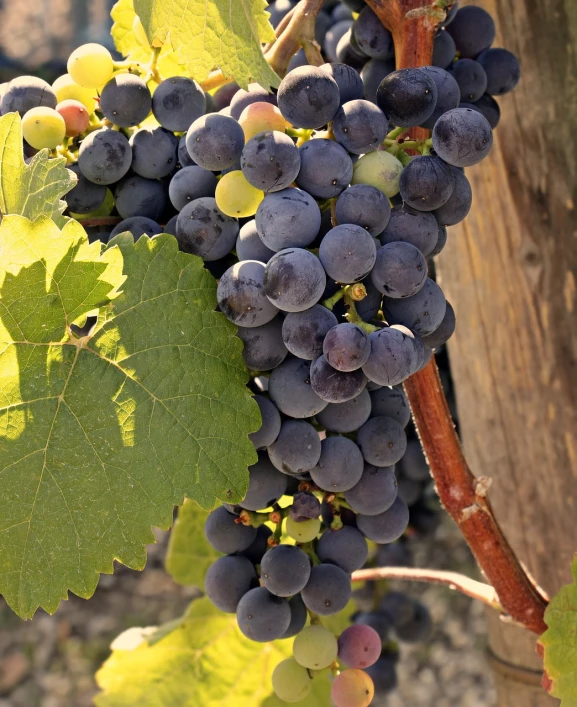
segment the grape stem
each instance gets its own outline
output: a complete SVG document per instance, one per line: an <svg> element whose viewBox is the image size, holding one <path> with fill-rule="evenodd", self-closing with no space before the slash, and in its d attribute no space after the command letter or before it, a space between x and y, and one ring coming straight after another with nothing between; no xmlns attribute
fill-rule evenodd
<svg viewBox="0 0 577 707"><path fill-rule="evenodd" d="M496 520L487 497L490 480L484 478L476 479L466 462L444 394L434 356L430 362L420 371L409 378L404 384L417 430L443 506L457 524L482 570L497 594L504 613L529 630L540 635L546 630L544 614L548 601L543 591L538 587L519 561ZM437 0L433 3L422 0L366 0L368 4L393 35L397 69L431 65L432 61L434 37L439 25L446 16L447 0ZM429 140L429 130L414 127L410 132L412 140Z"/></svg>
<svg viewBox="0 0 577 707"><path fill-rule="evenodd" d="M347 313L346 317L349 322L355 324L365 331L368 334L378 330L379 328L364 321L357 313L355 300L351 294L350 290L351 286L350 285L344 288L344 298L347 309Z"/></svg>
<svg viewBox="0 0 577 707"><path fill-rule="evenodd" d="M430 569L420 569L409 567L382 567L358 570L352 574L352 582L385 580L390 579L414 581L445 585L454 590L480 601L501 613L505 613L495 590L491 585L474 580L460 573Z"/></svg>
<svg viewBox="0 0 577 707"><path fill-rule="evenodd" d="M326 299L322 302L323 306L332 311L334 305L338 303L343 298L345 293L344 288L340 288L334 295Z"/></svg>

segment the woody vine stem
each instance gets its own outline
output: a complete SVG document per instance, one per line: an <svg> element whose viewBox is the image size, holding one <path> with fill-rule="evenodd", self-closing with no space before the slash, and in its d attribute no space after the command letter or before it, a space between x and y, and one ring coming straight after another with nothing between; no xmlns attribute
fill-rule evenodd
<svg viewBox="0 0 577 707"><path fill-rule="evenodd" d="M548 600L521 565L496 520L487 495L490 479L474 477L464 457L444 394L435 361L433 356L428 365L404 383L417 430L442 504L458 526L490 584L484 584L458 574L408 568L381 568L362 570L353 574L353 581L397 578L446 584L486 603L527 629L539 635L545 631L544 614ZM436 0L427 4L426 0L365 0L393 36L398 69L431 65L434 36L454 0ZM319 65L324 62L314 38L315 19L325 0L301 0L294 10L278 28L277 39L266 51L267 60L279 75L284 76L292 56L303 47L310 64ZM420 127L410 130L412 140L427 140L430 132ZM223 80L215 75L212 80Z"/></svg>

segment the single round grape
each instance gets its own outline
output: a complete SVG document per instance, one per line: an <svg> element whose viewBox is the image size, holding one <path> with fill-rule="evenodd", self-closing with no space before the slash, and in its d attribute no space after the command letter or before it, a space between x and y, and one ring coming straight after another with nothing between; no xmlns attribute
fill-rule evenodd
<svg viewBox="0 0 577 707"><path fill-rule="evenodd" d="M349 101L363 98L363 82L358 72L348 65L341 63L328 63L321 65L321 69L329 74L336 82L339 89L341 106Z"/></svg>
<svg viewBox="0 0 577 707"><path fill-rule="evenodd" d="M65 198L70 212L80 214L87 214L92 212L99 208L105 200L107 189L104 185L98 185L88 180L80 171L78 165L73 165L68 168L77 175L77 181L73 189L67 193Z"/></svg>
<svg viewBox="0 0 577 707"><path fill-rule="evenodd" d="M303 248L311 244L315 239L319 231L321 223L321 213L318 205L312 196L302 190L294 188L288 188L277 192L267 194L257 210L256 217L256 223L259 235L264 244L270 249L277 252L287 248Z"/></svg>
<svg viewBox="0 0 577 707"><path fill-rule="evenodd" d="M316 394L311 386L310 373L310 362L299 358L289 357L272 371L269 381L269 395L279 410L284 414L294 418L306 418L314 416L326 407L327 403Z"/></svg>
<svg viewBox="0 0 577 707"><path fill-rule="evenodd" d="M451 304L447 300L445 315L439 327L430 335L422 337L423 344L431 349L436 349L443 345L453 335L456 326L455 313Z"/></svg>
<svg viewBox="0 0 577 707"><path fill-rule="evenodd" d="M293 637L300 633L305 626L308 616L306 608L299 593L288 600L291 611L291 621L287 630L281 638L284 639Z"/></svg>
<svg viewBox="0 0 577 707"><path fill-rule="evenodd" d="M353 669L348 669L340 673L333 682L331 688L331 697L336 707L368 707L372 702L374 695L374 686L372 680L368 674L361 670Z"/></svg>
<svg viewBox="0 0 577 707"><path fill-rule="evenodd" d="M496 100L490 94L486 94L473 104L465 103L461 103L459 107L466 108L470 108L479 112L486 118L493 130L497 127L500 119L500 107Z"/></svg>
<svg viewBox="0 0 577 707"><path fill-rule="evenodd" d="M149 90L143 79L135 75L126 73L117 75L106 83L100 95L100 110L106 118L116 125L122 127L131 127L140 124L149 114L151 110L152 98Z"/></svg>
<svg viewBox="0 0 577 707"><path fill-rule="evenodd" d="M299 543L305 543L310 542L316 538L320 532L321 522L319 519L310 519L302 521L297 521L289 516L286 521L286 530L287 534Z"/></svg>
<svg viewBox="0 0 577 707"><path fill-rule="evenodd" d="M312 493L299 491L293 495L293 503L289 510L290 516L294 518L297 522L309 519L318 519L320 515L321 505L316 496Z"/></svg>
<svg viewBox="0 0 577 707"><path fill-rule="evenodd" d="M376 103L377 90L383 79L391 73L395 71L395 63L394 59L385 60L371 59L361 68L361 77L363 81L364 89L364 97L373 103Z"/></svg>
<svg viewBox="0 0 577 707"><path fill-rule="evenodd" d="M445 113L438 119L433 130L433 146L438 156L446 162L457 167L466 167L479 163L490 151L493 141L492 130L486 118L477 111L465 108L456 108Z"/></svg>
<svg viewBox="0 0 577 707"><path fill-rule="evenodd" d="M250 83L247 90L241 89L237 90L230 101L231 117L238 121L246 108L255 103L267 103L276 106L277 100L276 94L271 93L257 83Z"/></svg>
<svg viewBox="0 0 577 707"><path fill-rule="evenodd" d="M239 325L237 335L244 342L243 358L247 367L253 370L262 371L268 371L274 369L282 363L288 355L288 351L283 341L282 334L282 322L280 317L276 317L269 322L261 326L246 328Z"/></svg>
<svg viewBox="0 0 577 707"><path fill-rule="evenodd" d="M384 512L391 507L398 495L398 490L394 467L379 468L366 463L360 480L355 486L344 493L345 499L355 513L360 513L364 515L376 515Z"/></svg>
<svg viewBox="0 0 577 707"><path fill-rule="evenodd" d="M226 255L233 249L238 233L238 221L226 215L218 208L215 198L203 197L190 202L182 209L177 220L177 231L176 235L181 250L200 256L203 260L208 261L218 260ZM274 312L265 305L264 309L260 308L256 313L249 309L244 314L250 320L259 323L246 324L239 320L238 324L244 326L259 326L271 320Z"/></svg>
<svg viewBox="0 0 577 707"><path fill-rule="evenodd" d="M275 695L281 700L288 703L300 702L308 696L312 688L312 681L307 670L296 662L292 657L279 663L275 668L272 675L272 685Z"/></svg>
<svg viewBox="0 0 577 707"><path fill-rule="evenodd" d="M438 234L437 243L435 247L428 257L432 258L437 255L442 251L446 244L447 240L447 230L446 226L438 224Z"/></svg>
<svg viewBox="0 0 577 707"><path fill-rule="evenodd" d="M291 611L287 601L270 593L265 587L259 587L250 590L241 598L236 611L238 625L242 633L248 638L257 642L268 642L282 637L289 627L291 619Z"/></svg>
<svg viewBox="0 0 577 707"><path fill-rule="evenodd" d="M344 403L332 404L327 405L326 408L316 415L317 421L328 430L341 433L348 433L353 432L365 423L369 418L371 411L371 405L369 391L365 388L358 396Z"/></svg>
<svg viewBox="0 0 577 707"><path fill-rule="evenodd" d="M375 664L381 655L382 647L382 643L378 633L372 627L361 624L353 624L345 629L338 639L338 656L340 661L350 668L363 669Z"/></svg>
<svg viewBox="0 0 577 707"><path fill-rule="evenodd" d="M351 28L353 23L351 19L346 20L342 20L332 25L326 33L323 43L324 54L328 57L331 62L337 62L337 47L340 40Z"/></svg>
<svg viewBox="0 0 577 707"><path fill-rule="evenodd" d="M320 444L321 451L317 464L311 469L310 473L313 480L321 489L333 493L345 491L356 485L362 476L364 464L361 451L355 442L345 437L333 436L324 439Z"/></svg>
<svg viewBox="0 0 577 707"><path fill-rule="evenodd" d="M324 356L329 364L337 370L345 372L355 371L365 363L370 353L371 347L367 334L358 325L350 323L343 323L335 326L326 334L323 345Z"/></svg>
<svg viewBox="0 0 577 707"><path fill-rule="evenodd" d="M301 163L300 152L290 137L278 131L263 132L248 140L242 152L241 161L241 168L245 177L253 186L266 192L277 192L287 188L294 182L299 172Z"/></svg>
<svg viewBox="0 0 577 707"><path fill-rule="evenodd" d="M427 607L417 601L415 609L415 616L409 621L400 625L396 629L396 633L399 640L408 643L414 643L423 642L430 638L432 630L432 621Z"/></svg>
<svg viewBox="0 0 577 707"><path fill-rule="evenodd" d="M396 500L388 510L381 514L369 516L361 514L357 515L357 524L358 528L368 539L381 544L393 542L399 538L405 531L408 525L409 519L409 511L403 500L398 495Z"/></svg>
<svg viewBox="0 0 577 707"><path fill-rule="evenodd" d="M254 541L246 550L241 553L243 557L248 558L253 565L261 564L260 562L265 553L269 548L268 541L272 534L272 531L267 525L262 525L257 528L257 534Z"/></svg>
<svg viewBox="0 0 577 707"><path fill-rule="evenodd" d="M162 232L161 226L155 221L146 217L137 216L122 220L115 226L110 235L110 239L121 233L127 232L131 233L135 241L144 234L150 238Z"/></svg>
<svg viewBox="0 0 577 707"><path fill-rule="evenodd" d="M380 236L381 244L386 244L399 241L409 243L419 249L428 258L438 242L438 224L433 214L415 209L405 204L393 207L388 225Z"/></svg>
<svg viewBox="0 0 577 707"><path fill-rule="evenodd" d="M403 333L388 327L371 333L369 339L371 346L371 352L362 369L369 380L384 386L397 385L407 379L417 368L417 355L411 340ZM405 300L390 300L394 302Z"/></svg>
<svg viewBox="0 0 577 707"><path fill-rule="evenodd" d="M202 116L193 122L187 133L186 144L189 155L198 165L208 170L219 171L235 166L239 161L244 145L244 133L237 121L230 117L225 115L215 113Z"/></svg>
<svg viewBox="0 0 577 707"><path fill-rule="evenodd" d="M407 426L411 418L411 413L407 397L401 388L397 388L383 387L370 393L371 407L371 417L384 416L391 418L397 421L403 428Z"/></svg>
<svg viewBox="0 0 577 707"><path fill-rule="evenodd" d="M67 71L75 82L79 85L83 87L92 89L101 87L109 81L113 75L114 69L112 56L106 47L95 43L88 43L79 47L71 53L67 63Z"/></svg>
<svg viewBox="0 0 577 707"><path fill-rule="evenodd" d="M256 538L256 529L250 526L246 526L236 522L237 516L233 515L225 507L221 506L211 512L208 516L205 523L204 530L208 542L219 552L229 554L246 550Z"/></svg>
<svg viewBox="0 0 577 707"><path fill-rule="evenodd" d="M432 64L437 67L447 69L453 61L457 53L455 43L450 34L443 28L436 33L434 42Z"/></svg>
<svg viewBox="0 0 577 707"><path fill-rule="evenodd" d="M176 227L178 214L174 216L167 222L167 223L164 228L164 233L167 233L176 237Z"/></svg>
<svg viewBox="0 0 577 707"><path fill-rule="evenodd" d="M143 128L138 130L131 136L130 141L133 157L131 167L134 172L143 177L150 179L157 179L165 177L172 173L176 167L177 161L177 153L179 141L172 133L163 128Z"/></svg>
<svg viewBox="0 0 577 707"><path fill-rule="evenodd" d="M264 288L266 295L272 304L286 312L299 312L308 309L317 303L322 296L326 283L326 275L319 259L311 252L298 248L287 248L276 253L265 266L264 281Z"/></svg>
<svg viewBox="0 0 577 707"><path fill-rule="evenodd" d="M206 97L200 85L195 81L189 78L181 76L174 76L163 81L157 86L152 99L152 111L156 119L162 127L173 132L182 132L187 131L191 124L206 112Z"/></svg>
<svg viewBox="0 0 577 707"><path fill-rule="evenodd" d="M451 74L459 86L462 101L468 101L473 102L479 99L487 90L487 75L482 65L478 62L472 59L461 58L459 61L453 63L449 68Z"/></svg>
<svg viewBox="0 0 577 707"><path fill-rule="evenodd" d="M35 149L39 150L44 148L53 149L60 145L64 139L66 132L66 124L62 117L55 109L46 107L37 107L29 110L24 116L22 120L22 132L25 140Z"/></svg>
<svg viewBox="0 0 577 707"><path fill-rule="evenodd" d="M137 175L131 175L125 177L116 187L114 194L116 208L120 216L125 219L135 216L142 216L156 220L160 218L165 208L167 199L164 187L160 181L151 179L146 179Z"/></svg>
<svg viewBox="0 0 577 707"><path fill-rule="evenodd" d="M264 193L253 186L246 180L242 171L238 170L230 171L220 179L216 187L215 197L218 208L227 215L236 218L244 218L253 216L256 212L259 205L264 198Z"/></svg>
<svg viewBox="0 0 577 707"><path fill-rule="evenodd" d="M376 661L373 665L366 669L366 671L373 681L375 690L375 699L384 698L397 687L396 664L395 660L385 655L385 656ZM376 704L382 704L380 701Z"/></svg>
<svg viewBox="0 0 577 707"><path fill-rule="evenodd" d="M256 222L254 219L244 224L241 228L236 243L236 252L239 260L257 260L266 264L275 253L267 248L261 240L256 227Z"/></svg>
<svg viewBox="0 0 577 707"><path fill-rule="evenodd" d="M178 162L181 167L185 167L192 166L196 164L189 154L186 145L186 135L184 135L180 138L177 152Z"/></svg>
<svg viewBox="0 0 577 707"><path fill-rule="evenodd" d="M263 284L264 276L264 265L257 261L242 261L228 268L218 283L217 292L218 305L225 316L231 321L239 326L251 328L261 326L272 320L276 315L278 310L266 297ZM186 211L190 207L185 207L181 215ZM177 224L177 232L181 225Z"/></svg>
<svg viewBox="0 0 577 707"><path fill-rule="evenodd" d="M249 467L249 483L247 491L242 501L239 503L240 507L250 511L256 511L270 507L279 500L286 490L287 484L287 479L286 475L279 472L271 463L267 456L260 454L257 463Z"/></svg>
<svg viewBox="0 0 577 707"><path fill-rule="evenodd" d="M369 419L359 430L357 436L357 443L366 462L377 467L390 467L397 463L405 453L407 445L406 435L403 428L395 420L382 416Z"/></svg>
<svg viewBox="0 0 577 707"><path fill-rule="evenodd" d="M387 320L390 324L402 324L420 336L425 336L434 332L442 323L446 310L446 300L439 286L428 277L425 284L415 295L402 299L393 299L385 297L383 303L383 311ZM397 383L391 382L387 384L393 385Z"/></svg>
<svg viewBox="0 0 577 707"><path fill-rule="evenodd" d="M94 90L90 88L84 88L76 83L69 74L64 74L56 79L52 85L52 90L56 97L58 103L68 100L76 100L82 103L86 108L89 114L93 113L97 104Z"/></svg>
<svg viewBox="0 0 577 707"><path fill-rule="evenodd" d="M486 72L487 80L487 93L491 95L502 95L507 93L514 89L520 79L520 66L517 57L511 52L505 49L498 48L484 50L477 58L477 60Z"/></svg>
<svg viewBox="0 0 577 707"><path fill-rule="evenodd" d="M39 107L55 108L57 103L56 95L50 85L43 80L39 78L31 76L22 76L12 79L7 85L2 92L1 103L1 113L4 115L10 112L19 112L22 118L31 109Z"/></svg>
<svg viewBox="0 0 577 707"><path fill-rule="evenodd" d="M352 100L345 104L337 111L333 123L333 129L336 140L349 152L359 155L367 153L377 149L386 137L388 126L388 120L380 108L367 100Z"/></svg>
<svg viewBox="0 0 577 707"><path fill-rule="evenodd" d="M480 7L474 6L469 6L460 9L446 31L451 35L455 42L456 48L462 58L474 58L493 43L496 32L494 20L489 13Z"/></svg>
<svg viewBox="0 0 577 707"><path fill-rule="evenodd" d="M377 104L392 123L400 127L410 127L419 125L428 119L433 112L437 101L437 87L432 78L425 72L418 68L408 68L395 71L384 78L377 91Z"/></svg>
<svg viewBox="0 0 577 707"><path fill-rule="evenodd" d="M344 526L338 530L327 529L319 539L316 548L317 555L321 562L336 565L349 574L363 567L368 557L368 545L363 535L355 528L348 526Z"/></svg>
<svg viewBox="0 0 577 707"><path fill-rule="evenodd" d="M394 55L394 45L392 35L384 26L380 20L370 7L364 6L360 12L352 27L352 32L357 45L362 52L369 57L382 60L391 59Z"/></svg>
<svg viewBox="0 0 577 707"><path fill-rule="evenodd" d="M333 198L342 192L350 183L353 172L353 165L350 157L345 149L332 140L317 138L306 142L300 147L301 167L296 182L299 187L315 197L321 199Z"/></svg>
<svg viewBox="0 0 577 707"><path fill-rule="evenodd" d="M425 258L419 249L409 243L396 241L382 246L377 252L376 261L371 273L372 282L380 292L390 298L399 299L409 297L416 294L425 284L427 277L427 266Z"/></svg>
<svg viewBox="0 0 577 707"><path fill-rule="evenodd" d="M331 631L324 627L318 624L314 624L304 629L295 639L293 646L293 655L295 660L302 666L311 670L322 670L329 667L337 658L338 648L337 639Z"/></svg>
<svg viewBox="0 0 577 707"><path fill-rule="evenodd" d="M330 330L337 325L337 319L331 311L320 305L314 305L313 307L302 312L290 313L285 317L282 328L282 337L287 348L293 355L306 360L313 360L322 355L324 338Z"/></svg>
<svg viewBox="0 0 577 707"><path fill-rule="evenodd" d="M292 596L300 592L308 582L311 570L311 563L309 557L297 547L288 545L279 545L266 552L262 560L260 576L262 583L269 591L277 596L287 597Z"/></svg>
<svg viewBox="0 0 577 707"><path fill-rule="evenodd" d="M335 614L344 609L350 599L352 592L349 576L340 568L335 565L327 564L321 564L312 567L310 578L306 586L301 593L303 601L309 610L322 616Z"/></svg>
<svg viewBox="0 0 577 707"><path fill-rule="evenodd" d="M277 96L278 106L284 118L297 128L320 128L332 120L340 104L340 95L338 86L335 80L320 68L311 66L300 66L288 73L279 85Z"/></svg>
<svg viewBox="0 0 577 707"><path fill-rule="evenodd" d="M288 475L300 475L312 469L318 462L321 452L321 443L317 432L311 424L302 420L289 420L283 422L279 435L275 441L267 450L271 461L277 469Z"/></svg>
<svg viewBox="0 0 577 707"><path fill-rule="evenodd" d="M440 226L448 226L457 224L464 220L469 213L472 203L472 191L471 186L465 174L458 170L454 170L455 186L451 195L447 202L433 213Z"/></svg>
<svg viewBox="0 0 577 707"><path fill-rule="evenodd" d="M258 431L249 434L249 438L256 449L263 449L271 445L276 439L280 431L281 423L280 413L276 407L269 399L259 395L255 395L254 398L258 405L261 416L262 423ZM286 476L285 479L285 487L282 492L284 493L286 489ZM249 329L248 331L255 331Z"/></svg>
<svg viewBox="0 0 577 707"><path fill-rule="evenodd" d="M409 206L422 211L432 211L440 207L447 202L453 191L455 182L454 171L450 166L437 157L429 155L416 157L406 166L401 175L399 183L401 197Z"/></svg>
<svg viewBox="0 0 577 707"><path fill-rule="evenodd" d="M331 366L324 355L313 361L310 372L311 386L315 393L323 400L330 403L343 403L359 395L366 385L367 380L362 370L360 369L349 372L344 372L338 371Z"/></svg>
<svg viewBox="0 0 577 707"><path fill-rule="evenodd" d="M72 99L68 99L58 103L55 110L61 115L64 120L66 127L66 137L75 137L85 132L89 125L89 113L85 105L80 101Z"/></svg>
<svg viewBox="0 0 577 707"><path fill-rule="evenodd" d="M352 184L367 184L376 188L383 192L386 196L390 198L396 195L399 191L399 180L403 167L398 159L386 151L373 151L361 157L354 165L353 173Z"/></svg>
<svg viewBox="0 0 577 707"><path fill-rule="evenodd" d="M322 240L319 251L319 259L327 274L339 283L354 283L364 278L372 269L375 264L376 256L375 240L364 228L351 224L344 224L331 229Z"/></svg>
<svg viewBox="0 0 577 707"><path fill-rule="evenodd" d="M112 184L120 180L130 169L132 158L132 151L128 139L120 132L107 128L103 128L89 134L81 143L78 156L78 165L80 170L85 177L94 183L106 185Z"/></svg>
<svg viewBox="0 0 577 707"><path fill-rule="evenodd" d="M246 142L257 135L266 131L277 131L281 133L285 131L287 126L285 120L277 106L266 102L256 102L245 107L238 120L243 130Z"/></svg>
<svg viewBox="0 0 577 707"><path fill-rule="evenodd" d="M210 601L220 610L227 613L236 613L237 607L240 600L248 591L258 585L258 581L254 566L247 558L242 556L229 555L216 559L206 573L204 584L205 591Z"/></svg>
<svg viewBox="0 0 577 707"><path fill-rule="evenodd" d="M336 61L340 63L344 63L349 65L358 70L362 67L366 60L366 55L358 50L358 46L352 34L352 28L342 36L337 45L336 52Z"/></svg>
<svg viewBox="0 0 577 707"><path fill-rule="evenodd" d="M338 224L355 224L365 229L373 236L378 236L386 227L389 221L391 213L391 207L389 201L381 190L366 184L357 184L344 190L338 198L335 207L335 215Z"/></svg>
<svg viewBox="0 0 577 707"><path fill-rule="evenodd" d="M169 185L169 197L174 208L180 211L189 203L197 199L204 197L214 197L217 181L216 176L210 171L195 165L187 166L177 171L172 178ZM239 256L239 260L253 258L244 258Z"/></svg>

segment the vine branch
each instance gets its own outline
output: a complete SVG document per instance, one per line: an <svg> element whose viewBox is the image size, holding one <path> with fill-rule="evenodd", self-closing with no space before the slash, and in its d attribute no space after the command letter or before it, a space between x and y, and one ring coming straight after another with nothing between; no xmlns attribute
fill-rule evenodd
<svg viewBox="0 0 577 707"><path fill-rule="evenodd" d="M496 591L492 586L472 579L460 573L430 569L419 569L407 567L380 567L355 571L352 575L352 581L375 581L387 579L394 579L423 582L444 585L465 595L478 600L504 614L503 608L499 601Z"/></svg>

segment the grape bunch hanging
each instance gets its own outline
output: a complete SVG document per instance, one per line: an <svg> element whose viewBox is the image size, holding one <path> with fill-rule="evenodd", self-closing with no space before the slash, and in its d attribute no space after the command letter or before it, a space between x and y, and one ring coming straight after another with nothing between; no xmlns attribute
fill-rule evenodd
<svg viewBox="0 0 577 707"><path fill-rule="evenodd" d="M273 674L273 690L286 703L305 699L319 670L333 671L332 700L337 707L364 707L381 702L395 685L396 642L421 640L431 627L425 606L396 591L379 595L373 583L353 593L358 605L350 626L338 637L323 625L323 617L345 610L352 596L351 574L369 561L405 565L409 507L421 497L424 461L417 442L407 442L408 404L400 384L422 368L455 331L455 312L430 274L431 259L445 247L448 227L463 221L471 206L472 192L464 170L488 155L500 113L495 97L513 90L520 76L518 59L505 49L491 47L495 37L494 21L481 7L452 7L435 40L432 66L396 70L392 37L363 0L328 1L316 20L317 38L328 63L309 67L303 51L296 54L276 94L252 84L247 91L228 83L209 96L194 80L183 76L162 77L114 62L107 49L90 43L72 53L67 72L51 86L34 77L22 77L0 86L1 113L20 112L27 159L43 147L65 156L79 180L67 198L68 214L92 224L116 219L116 226L89 225L89 238L105 241L126 231L136 239L165 231L175 236L181 250L201 257L218 280L217 299L221 313L237 326L263 426L251 436L259 457L250 474L248 493L239 505L224 505L209 513L205 529L207 539L221 554L206 576L206 594L221 611L236 613L240 630L252 640L261 642L294 637L293 656L278 665ZM290 0L276 0L269 7L273 26L296 4ZM407 132L417 126L433 130L431 140L412 140Z"/></svg>

